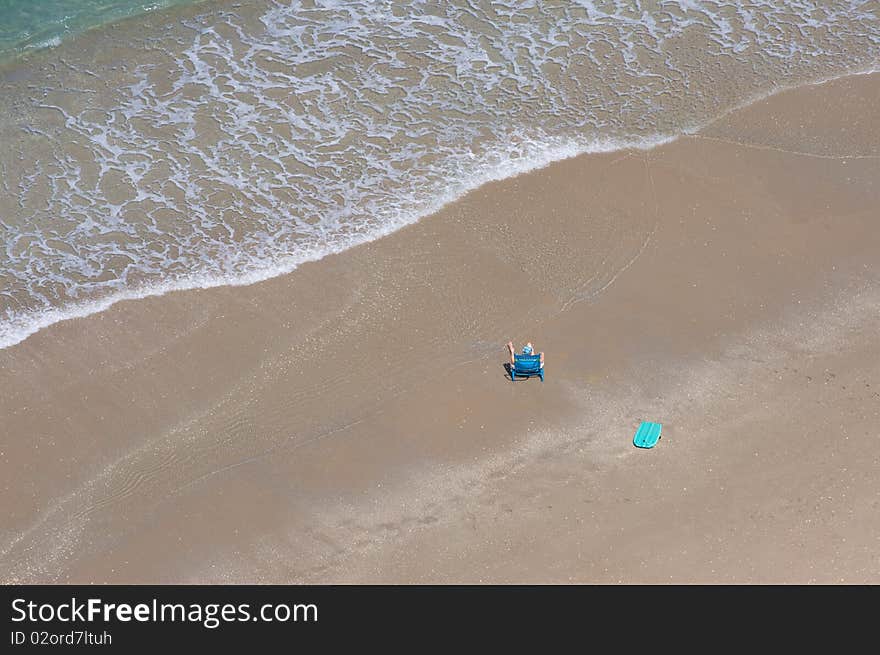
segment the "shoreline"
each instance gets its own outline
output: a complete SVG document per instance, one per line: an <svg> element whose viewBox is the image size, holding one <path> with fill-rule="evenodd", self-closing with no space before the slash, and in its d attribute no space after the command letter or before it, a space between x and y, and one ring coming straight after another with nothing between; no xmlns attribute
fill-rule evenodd
<svg viewBox="0 0 880 655"><path fill-rule="evenodd" d="M184 292L115 305L100 314L55 324L0 352L0 374L10 394L0 402L0 416L11 429L2 446L9 522L0 534L0 578L7 582L232 582L798 581L876 580L877 494L869 473L880 451L869 431L880 389L876 339L880 241L876 228L880 75L867 75L786 91L714 122L707 138L687 136L653 150L584 155L480 187L428 217L391 234L254 285ZM533 342L546 353L547 382L508 383L502 366L508 339ZM634 452L630 435L641 419L664 422L664 437L653 451ZM801 448L804 425L839 432L813 449ZM786 153L779 140L817 149L818 156Z"/></svg>
<svg viewBox="0 0 880 655"><path fill-rule="evenodd" d="M868 69L850 72L762 92L741 104L731 107L705 123L687 128L677 135L659 134L610 147L604 142L596 142L589 146L568 144L564 147L548 148L548 153L558 149L571 154L549 155L538 160L526 162L512 173L501 176L491 171L482 176L471 186L466 186L445 200L441 200L423 211L416 212L411 220L364 235L351 244L288 264L276 262L265 269L242 273L236 277L218 279L200 278L169 283L157 283L137 289L129 289L78 305L53 308L51 312L42 312L27 325L18 328L4 340L0 340L0 350L18 345L40 331L60 322L84 318L105 311L118 303L162 296L177 292L197 291L222 287L237 287L248 286L291 274L299 267L386 237L404 228L434 215L485 185L529 174L568 159L592 155L626 153L634 150L648 152L687 137L714 138L699 135L731 114L739 112L781 94L812 86L820 86L849 78L879 74L876 65ZM167 8L181 11L197 5L184 5ZM514 162L506 162L505 166L509 169ZM92 29L108 27L101 25ZM811 155L806 152L794 154Z"/></svg>
<svg viewBox="0 0 880 655"><path fill-rule="evenodd" d="M119 302L166 295L175 291L198 290L224 286L240 286L258 283L270 278L288 274L299 266L387 236L405 225L410 225L436 213L449 204L487 183L539 170L555 162L582 155L609 152L626 152L635 149L647 151L708 128L715 122L734 112L771 97L805 85L824 84L834 80L860 75L870 75L876 68L876 63L867 68L798 82L792 86L784 85L754 93L745 101L727 108L713 118L687 125L677 134L656 133L649 136L632 136L625 139L594 139L590 143L569 139L540 148L528 161L509 161L500 167L503 171L488 168L475 178L465 175L455 189L441 198L420 204L404 219L348 240L326 247L307 242L303 247L307 254L284 258L256 269L231 275L195 274L184 280L160 281L111 293L101 298L33 311L26 316L16 316L16 321L0 333L0 348L6 348L22 342L37 332L60 321L80 318L103 311ZM206 14L206 9L196 2L122 19L113 23L92 28L93 34L64 45L70 56L65 60L63 51L57 57L66 70L59 72L55 62L35 56L33 61L25 62L26 71L9 71L6 81L10 90L21 91L39 68L46 72L50 66L62 88L87 74L95 78L94 74L75 65L95 54L103 41L114 44L111 50L118 49L116 42L125 37L111 34L117 25L125 23L123 34L134 31L135 25L125 22L139 20L151 26L150 33L156 32L158 40L172 33L189 34L189 27L182 26L184 19ZM16 92L11 92L12 104L20 102ZM221 12L228 4L221 3L212 9ZM156 45L146 42L141 45L147 49ZM25 72L24 78L19 80L17 72ZM170 14L177 15L177 20L168 20ZM102 59L99 66L108 65Z"/></svg>

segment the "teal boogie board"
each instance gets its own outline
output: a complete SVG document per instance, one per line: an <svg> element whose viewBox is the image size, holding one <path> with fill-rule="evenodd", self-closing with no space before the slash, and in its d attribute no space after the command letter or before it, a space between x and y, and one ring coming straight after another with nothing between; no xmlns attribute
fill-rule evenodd
<svg viewBox="0 0 880 655"><path fill-rule="evenodd" d="M653 448L656 443L660 439L660 435L662 426L658 423L648 422L642 422L634 437L633 442L636 447L645 448Z"/></svg>

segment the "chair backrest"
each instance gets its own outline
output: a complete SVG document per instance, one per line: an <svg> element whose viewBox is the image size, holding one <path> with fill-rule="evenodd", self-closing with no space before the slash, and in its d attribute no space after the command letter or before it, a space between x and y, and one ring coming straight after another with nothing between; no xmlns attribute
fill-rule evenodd
<svg viewBox="0 0 880 655"><path fill-rule="evenodd" d="M535 373L539 371L540 367L540 355L517 355L515 357L515 369L517 372L528 373Z"/></svg>

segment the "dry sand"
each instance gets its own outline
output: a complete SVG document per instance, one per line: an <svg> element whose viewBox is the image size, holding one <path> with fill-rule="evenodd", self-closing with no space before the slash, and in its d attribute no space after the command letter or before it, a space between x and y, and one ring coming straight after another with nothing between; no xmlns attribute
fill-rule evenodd
<svg viewBox="0 0 880 655"><path fill-rule="evenodd" d="M4 582L345 582L827 583L880 582L880 342L880 74L794 89L733 113L700 132L653 150L584 156L481 188L429 218L382 239L253 286L192 291L119 304L100 314L57 324L0 353L0 579ZM547 380L509 381L504 368L506 340L531 340L546 353ZM642 419L663 422L663 438L653 450L634 449L631 436Z"/></svg>

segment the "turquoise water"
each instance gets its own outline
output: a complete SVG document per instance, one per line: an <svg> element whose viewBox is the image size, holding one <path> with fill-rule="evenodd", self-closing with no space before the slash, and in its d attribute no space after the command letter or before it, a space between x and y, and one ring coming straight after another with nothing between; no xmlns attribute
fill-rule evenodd
<svg viewBox="0 0 880 655"><path fill-rule="evenodd" d="M63 39L94 27L151 11L178 5L193 4L199 0L0 0L0 60L5 60L27 52L57 45Z"/></svg>

